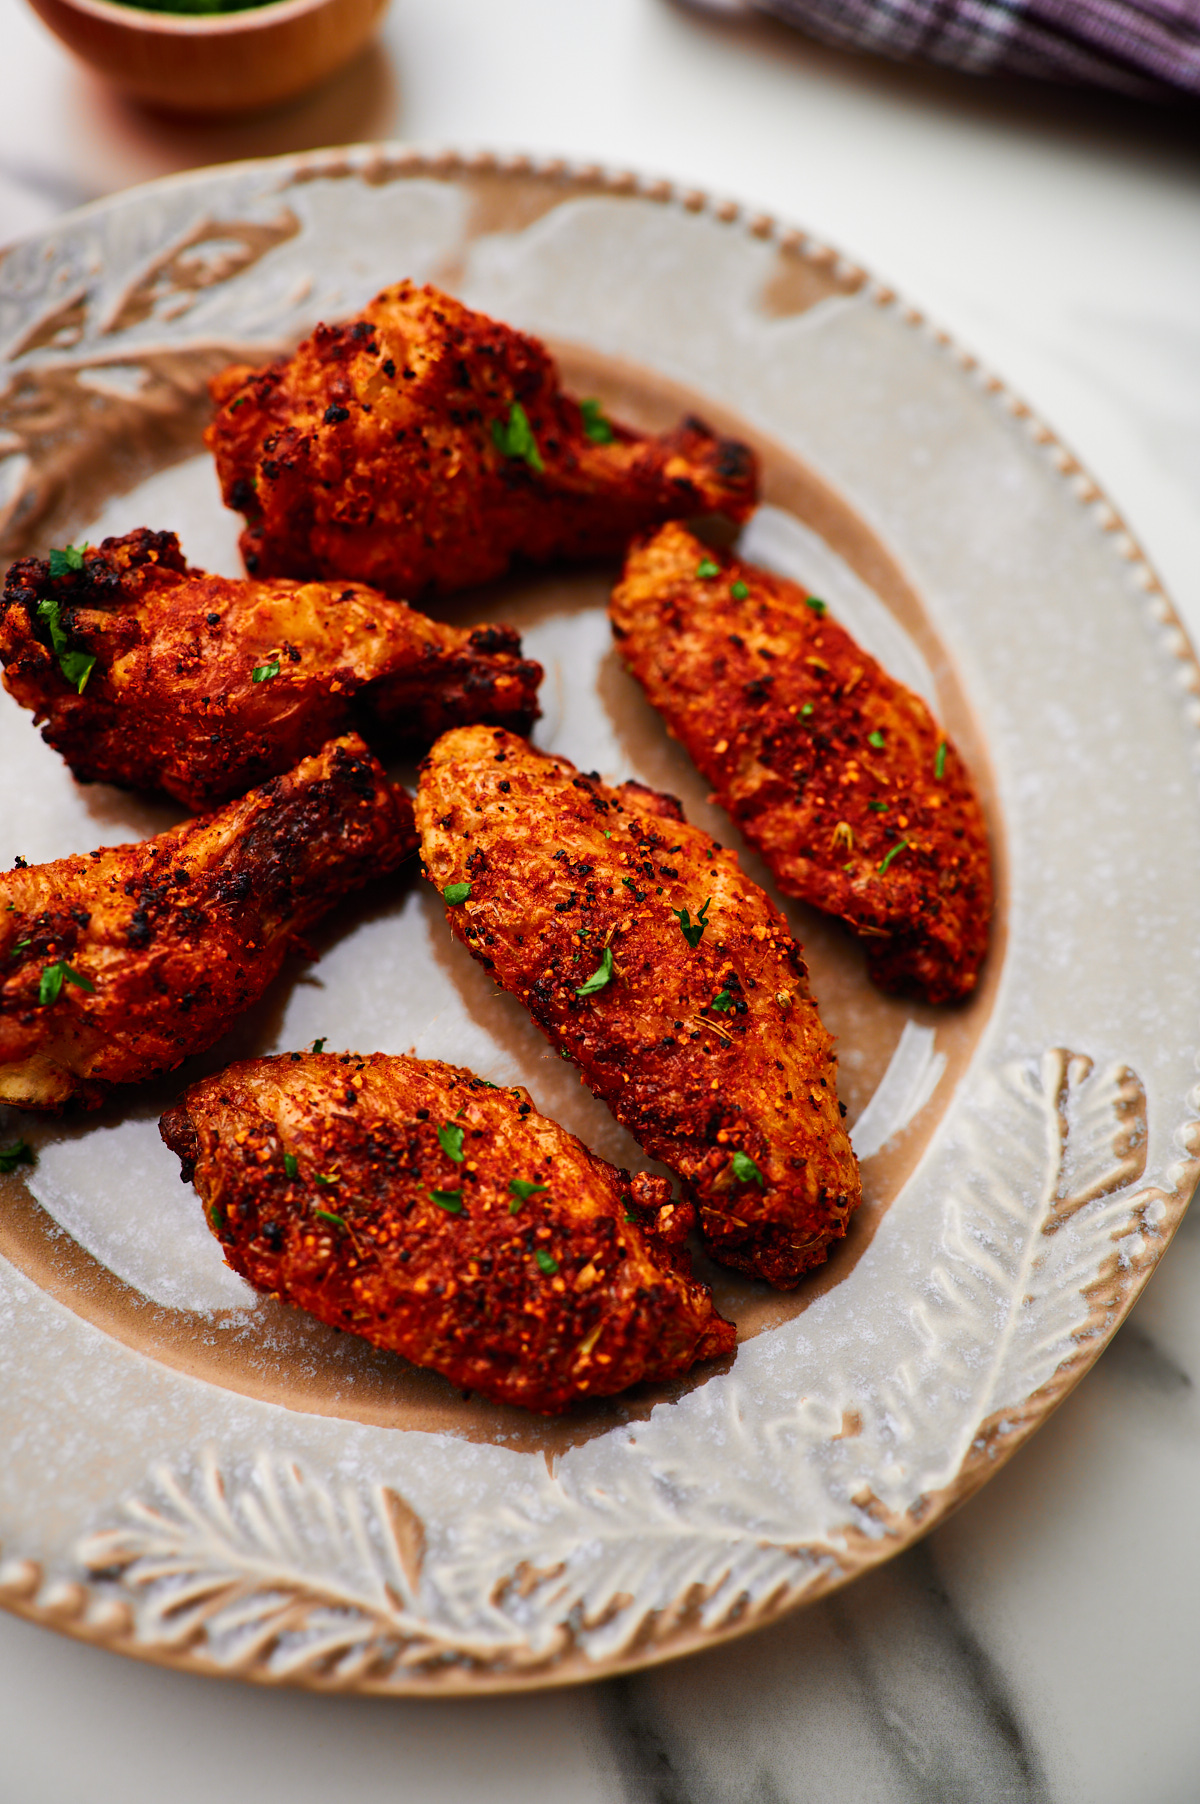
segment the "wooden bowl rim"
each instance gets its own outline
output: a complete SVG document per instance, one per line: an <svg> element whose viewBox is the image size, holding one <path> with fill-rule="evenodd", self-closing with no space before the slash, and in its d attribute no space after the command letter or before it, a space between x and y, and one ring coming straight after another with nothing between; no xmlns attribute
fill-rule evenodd
<svg viewBox="0 0 1200 1804"><path fill-rule="evenodd" d="M66 10L113 24L132 32L151 36L216 37L257 31L338 5L340 0L260 0L260 4L226 13L199 15L181 15L123 3L119 0L54 0L54 4Z"/></svg>

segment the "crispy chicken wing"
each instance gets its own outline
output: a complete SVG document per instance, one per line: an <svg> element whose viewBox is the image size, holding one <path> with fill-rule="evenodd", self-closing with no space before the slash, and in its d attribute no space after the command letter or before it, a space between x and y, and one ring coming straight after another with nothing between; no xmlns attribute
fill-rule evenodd
<svg viewBox="0 0 1200 1804"><path fill-rule="evenodd" d="M293 942L343 896L377 874L391 871L415 851L411 802L404 790L389 783L361 740L352 736L327 744L317 755L223 809L147 840L0 873L0 1101L24 1108L56 1109L73 1099L95 1107L112 1084L139 1082L176 1067L184 1058L211 1045L268 988Z"/></svg>
<svg viewBox="0 0 1200 1804"><path fill-rule="evenodd" d="M681 527L672 524L631 550L609 611L621 656L750 843L763 854L782 890L844 920L862 938L871 976L882 988L946 1003L973 990L987 948L993 893L986 824L968 770L920 698L887 674L801 587L779 576L712 552Z"/></svg>
<svg viewBox="0 0 1200 1804"><path fill-rule="evenodd" d="M536 1113L525 1089L500 1090L458 1067L378 1054L288 1055L239 1063L191 1088L160 1123L163 1138L192 1177L230 1265L257 1287L493 1399L556 1414L578 1397L612 1394L640 1380L666 1380L733 1348L736 1330L715 1313L709 1289L694 1280L681 1241L691 1221L691 1209L670 1203L667 1180L615 1170L555 1123Z"/></svg>
<svg viewBox="0 0 1200 1804"><path fill-rule="evenodd" d="M427 873L445 898L450 927L504 988L519 996L546 1035L579 1065L584 1080L647 1151L679 1174L714 1258L788 1289L826 1256L860 1198L859 1172L838 1112L835 1053L809 992L802 952L767 896L744 876L734 856L684 821L678 803L632 784L614 790L503 731L478 727L452 731L437 742L424 766L417 801L417 824Z"/></svg>
<svg viewBox="0 0 1200 1804"><path fill-rule="evenodd" d="M451 724L484 720L525 728L536 718L541 666L521 659L519 637L503 625L461 630L429 619L360 585L230 580L187 567L174 534L143 529L88 550L17 562L8 573L0 616L0 652L6 688L45 725L43 735L80 778L169 793L192 808L211 807L284 770L337 734L356 728L380 751L408 743L422 748Z"/></svg>
<svg viewBox="0 0 1200 1804"><path fill-rule="evenodd" d="M447 592L494 578L517 557L537 562L618 554L634 533L667 519L717 511L742 519L755 501L757 474L753 453L691 418L660 438L642 436L603 418L592 402L582 406L559 389L556 367L541 344L433 289L403 282L377 296L353 322L317 328L292 357L257 370L235 365L211 384L220 411L207 432L227 505L247 516L241 543L248 571L263 576L359 579L392 594L414 597L429 589Z"/></svg>

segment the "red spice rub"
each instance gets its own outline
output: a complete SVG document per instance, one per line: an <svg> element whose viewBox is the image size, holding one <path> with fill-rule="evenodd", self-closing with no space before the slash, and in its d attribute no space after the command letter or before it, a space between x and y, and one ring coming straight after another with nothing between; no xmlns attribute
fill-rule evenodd
<svg viewBox="0 0 1200 1804"><path fill-rule="evenodd" d="M230 1265L258 1288L496 1400L558 1414L579 1397L613 1394L640 1380L665 1381L733 1348L736 1330L715 1313L709 1289L692 1278L682 1242L693 1217L689 1207L672 1203L666 1179L616 1170L535 1109L524 1088L498 1089L461 1068L402 1056L289 1054L237 1064L190 1088L159 1128L194 1182Z"/></svg>
<svg viewBox="0 0 1200 1804"><path fill-rule="evenodd" d="M919 697L890 677L801 586L712 550L675 524L631 549L609 610L621 657L746 837L764 856L782 890L842 919L862 938L871 976L881 988L946 1003L974 989L987 948L993 893L986 824L968 770Z"/></svg>
<svg viewBox="0 0 1200 1804"><path fill-rule="evenodd" d="M838 1110L834 1049L811 998L803 958L782 916L727 850L684 821L678 803L631 783L615 790L504 731L468 727L443 736L424 764L415 811L427 873L448 902L449 926L503 986L521 999L542 1031L578 1064L585 1081L648 1152L681 1175L685 1196L696 1203L705 1244L714 1257L782 1288L793 1287L843 1233L860 1196L859 1173Z"/></svg>

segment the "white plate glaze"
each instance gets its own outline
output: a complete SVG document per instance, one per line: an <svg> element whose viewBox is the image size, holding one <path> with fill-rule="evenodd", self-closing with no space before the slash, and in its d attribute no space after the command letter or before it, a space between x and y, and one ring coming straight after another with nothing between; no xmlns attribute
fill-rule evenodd
<svg viewBox="0 0 1200 1804"><path fill-rule="evenodd" d="M755 555L806 576L895 672L931 695L974 767L990 811L1002 898L986 983L968 1009L939 1013L876 998L850 943L800 908L790 908L842 1054L841 1086L864 1163L865 1204L848 1241L816 1280L791 1299L712 1273L742 1335L729 1367L549 1424L461 1398L451 1387L254 1296L223 1264L153 1127L159 1109L202 1065L308 1041L455 1058L495 1079L527 1081L542 1107L622 1164L645 1161L445 930L433 898L411 889L369 895L328 923L319 964L293 968L227 1042L172 1080L89 1117L0 1123L38 1142L38 1167L0 1181L0 1599L27 1616L146 1659L260 1680L386 1692L442 1693L560 1683L644 1664L742 1631L895 1553L983 1482L1094 1360L1162 1254L1196 1180L1196 1039L1200 1008L1200 820L1195 775L1200 674L1165 597L1112 508L1023 406L885 290L802 235L633 177L374 147L177 177L98 205L9 250L0 273L0 510L5 556L140 524L176 528L191 559L236 574L235 530L199 448L205 374L235 354L265 355L403 274L434 281L554 344L571 384L649 426L691 405L760 446L769 508L747 530ZM594 769L671 788L718 838L737 840L613 656L603 612L608 572L526 576L452 604L455 617L512 619L548 670L537 742ZM0 859L41 859L155 831L176 814L100 787L79 790L8 697L0 697Z"/></svg>

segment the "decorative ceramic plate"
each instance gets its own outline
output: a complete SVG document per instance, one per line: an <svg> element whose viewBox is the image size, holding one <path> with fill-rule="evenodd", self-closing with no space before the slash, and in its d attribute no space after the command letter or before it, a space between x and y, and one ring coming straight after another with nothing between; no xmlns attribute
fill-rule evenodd
<svg viewBox="0 0 1200 1804"><path fill-rule="evenodd" d="M704 1266L741 1336L732 1362L547 1421L462 1396L444 1381L253 1294L224 1264L155 1129L158 1112L200 1069L326 1035L332 1048L419 1052L530 1086L541 1107L619 1164L645 1164L634 1146L450 935L426 886L382 886L326 923L317 964L295 963L228 1041L169 1080L91 1115L0 1121L0 1139L32 1139L37 1165L0 1180L0 1598L26 1616L145 1659L267 1682L426 1694L537 1686L611 1673L716 1642L829 1590L908 1544L982 1483L1062 1398L1112 1335L1176 1228L1197 1172L1195 1045L1200 1014L1200 819L1195 778L1200 673L1158 584L1110 506L1029 412L890 293L803 235L688 193L591 170L368 148L190 174L102 203L9 250L0 281L0 345L7 354L0 459L4 557L143 524L176 529L191 560L236 575L235 529L201 449L206 377L233 357L262 357L404 275L431 280L552 343L571 387L646 427L694 410L759 447L767 502L743 536L749 554L807 580L886 665L930 698L972 765L989 812L1001 897L985 982L967 1007L938 1011L879 997L847 936L792 906L824 1016L839 1037L842 1087L867 1199L828 1268L787 1297ZM610 569L528 575L449 605L456 619L510 619L547 670L537 741L616 781L632 775L681 795L690 815L727 842L737 838L614 656L604 612ZM103 787L79 788L8 696L0 697L0 859L43 859L160 830L176 813Z"/></svg>

